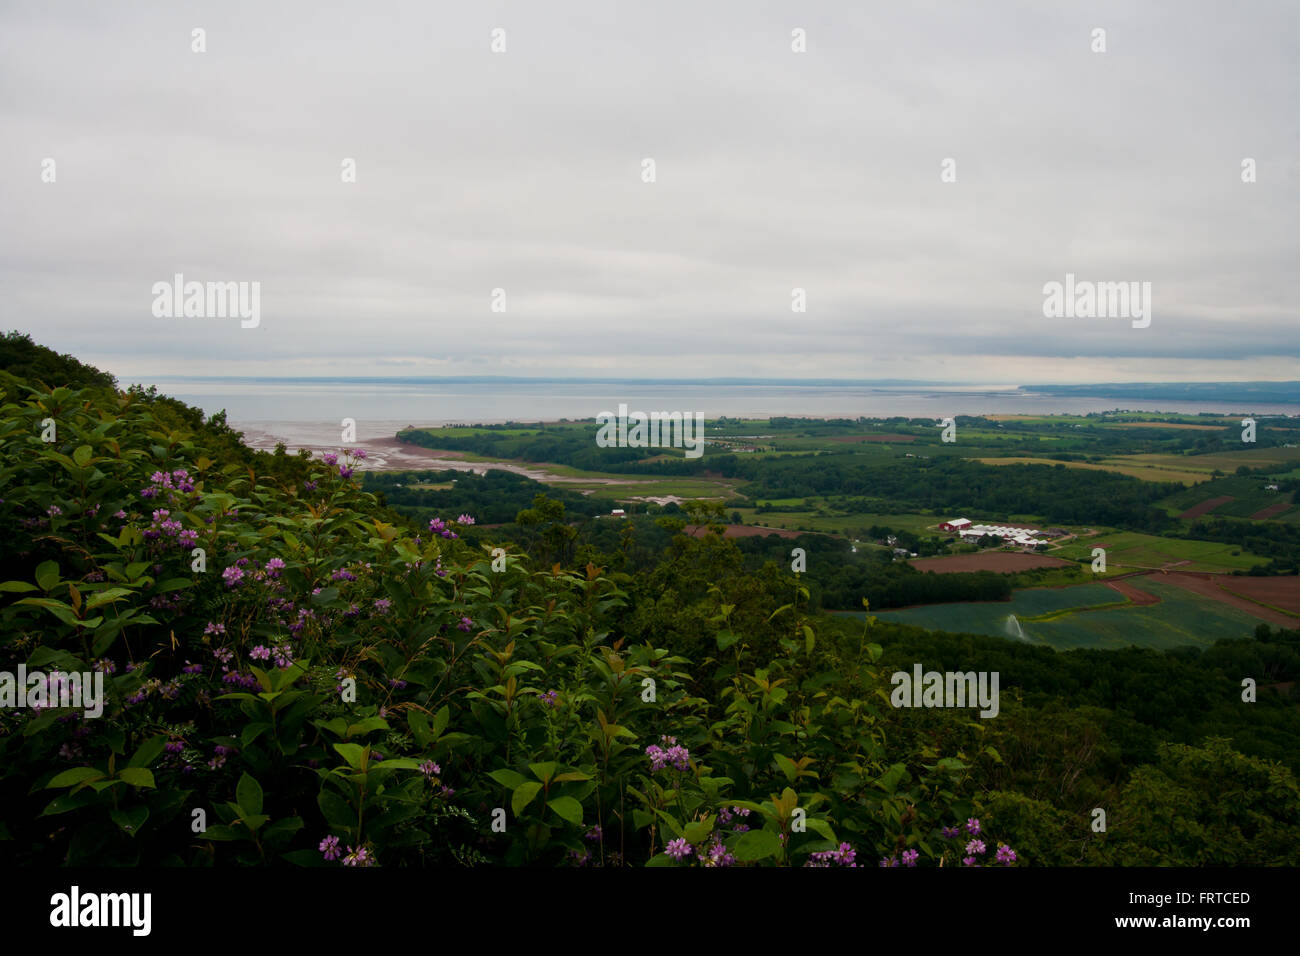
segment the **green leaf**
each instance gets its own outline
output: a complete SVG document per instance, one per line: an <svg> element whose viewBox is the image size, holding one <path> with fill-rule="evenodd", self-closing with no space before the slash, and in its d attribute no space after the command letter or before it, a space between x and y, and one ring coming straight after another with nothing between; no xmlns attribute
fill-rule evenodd
<svg viewBox="0 0 1300 956"><path fill-rule="evenodd" d="M246 725L241 733L241 744L245 749L254 742L257 738L273 729L272 724L265 722L259 722Z"/></svg>
<svg viewBox="0 0 1300 956"><path fill-rule="evenodd" d="M62 794L54 798L43 810L41 816L54 815L71 811L82 807L96 799L94 794L89 789L84 789L75 793Z"/></svg>
<svg viewBox="0 0 1300 956"><path fill-rule="evenodd" d="M561 796L548 801L548 805L563 819L572 824L578 825L582 824L583 810L581 803L572 797L566 796Z"/></svg>
<svg viewBox="0 0 1300 956"><path fill-rule="evenodd" d="M512 811L517 818L542 788L542 784L535 781L527 781L514 789L511 801Z"/></svg>
<svg viewBox="0 0 1300 956"><path fill-rule="evenodd" d="M418 710L410 709L407 715L408 724L417 744L421 747L428 746L433 736L431 730L428 714ZM343 736L346 730L346 725L341 729L336 731L339 736ZM338 723L343 723L342 719L338 718Z"/></svg>
<svg viewBox="0 0 1300 956"><path fill-rule="evenodd" d="M907 775L906 766L900 763L895 763L873 783L887 793L894 793L898 785Z"/></svg>
<svg viewBox="0 0 1300 956"><path fill-rule="evenodd" d="M499 769L489 773L488 776L508 789L513 791L527 780L524 776L515 771L507 769Z"/></svg>
<svg viewBox="0 0 1300 956"><path fill-rule="evenodd" d="M549 783L554 773L558 763L553 762L529 763L530 770L545 784Z"/></svg>
<svg viewBox="0 0 1300 956"><path fill-rule="evenodd" d="M356 811L340 796L332 790L322 788L318 795L317 801L324 818L331 827L341 831L350 831L356 826L357 818Z"/></svg>
<svg viewBox="0 0 1300 956"><path fill-rule="evenodd" d="M660 819L676 837L681 838L684 836L682 829L676 820L669 814L661 810L656 809L655 813Z"/></svg>
<svg viewBox="0 0 1300 956"><path fill-rule="evenodd" d="M90 462L93 457L93 449L88 445L82 445L75 449L72 455L72 459L78 467L86 467Z"/></svg>
<svg viewBox="0 0 1300 956"><path fill-rule="evenodd" d="M338 598L339 590L337 587L327 587L322 589L319 593L313 595L311 598L312 603L317 604L326 604Z"/></svg>
<svg viewBox="0 0 1300 956"><path fill-rule="evenodd" d="M367 748L357 744L347 743L335 743L333 747L345 760L352 769L359 770L361 769L363 757Z"/></svg>
<svg viewBox="0 0 1300 956"><path fill-rule="evenodd" d="M384 718L376 716L372 716L349 726L346 731L345 736L350 738L351 737L367 734L377 730L388 730L389 726L387 722Z"/></svg>
<svg viewBox="0 0 1300 956"><path fill-rule="evenodd" d="M128 763L129 767L148 767L162 753L166 743L166 737L162 735L157 735L143 742L130 759Z"/></svg>
<svg viewBox="0 0 1300 956"><path fill-rule="evenodd" d="M299 817L289 817L277 821L266 828L262 835L263 841L270 841L277 838L290 836L304 827L304 821Z"/></svg>
<svg viewBox="0 0 1300 956"><path fill-rule="evenodd" d="M49 559L38 566L35 573L35 580L42 590L47 592L51 590L59 583L60 578L58 562Z"/></svg>
<svg viewBox="0 0 1300 956"><path fill-rule="evenodd" d="M813 630L810 625L802 625L802 630L805 637L806 647L806 653L811 654L815 646L815 638Z"/></svg>
<svg viewBox="0 0 1300 956"><path fill-rule="evenodd" d="M786 604L779 608L770 615L767 621L769 623L779 615L793 607L793 604Z"/></svg>
<svg viewBox="0 0 1300 956"><path fill-rule="evenodd" d="M775 759L781 770L786 777L788 782L792 783L796 780L798 773L798 769L795 763L782 754L776 753Z"/></svg>
<svg viewBox="0 0 1300 956"><path fill-rule="evenodd" d="M143 804L126 810L111 810L110 815L111 819L125 832L133 837L137 834L149 815L148 807Z"/></svg>
<svg viewBox="0 0 1300 956"><path fill-rule="evenodd" d="M0 584L0 592L25 592L38 590L37 586L21 581L7 581Z"/></svg>
<svg viewBox="0 0 1300 956"><path fill-rule="evenodd" d="M833 843L839 843L832 828L826 820L818 818L808 818L805 822L808 827L825 839Z"/></svg>
<svg viewBox="0 0 1300 956"><path fill-rule="evenodd" d="M246 834L240 832L232 827L224 825L215 825L207 828L202 835L204 839L219 841L231 841L247 837Z"/></svg>
<svg viewBox="0 0 1300 956"><path fill-rule="evenodd" d="M776 834L767 830L753 830L743 833L735 845L734 854L738 861L758 861L776 855L780 852L781 846Z"/></svg>
<svg viewBox="0 0 1300 956"><path fill-rule="evenodd" d="M740 640L740 635L734 633L729 631L722 631L717 634L715 639L718 648L721 652L726 650Z"/></svg>
<svg viewBox="0 0 1300 956"><path fill-rule="evenodd" d="M432 735L435 741L442 735L448 725L450 716L449 707L445 705L435 714L433 722Z"/></svg>
<svg viewBox="0 0 1300 956"><path fill-rule="evenodd" d="M87 781L103 779L105 775L101 770L91 767L79 767L66 770L58 774L46 785L46 789L74 786Z"/></svg>
<svg viewBox="0 0 1300 956"><path fill-rule="evenodd" d="M242 815L246 816L261 814L263 806L263 791L259 783L245 771L241 777L236 790L236 800Z"/></svg>
<svg viewBox="0 0 1300 956"><path fill-rule="evenodd" d="M76 627L80 622L72 608L68 605L58 600L47 598L25 598L15 602L18 604L39 606L47 609L66 624Z"/></svg>
<svg viewBox="0 0 1300 956"><path fill-rule="evenodd" d="M706 819L690 822L684 828L684 838L693 845L701 843L709 836L713 829L714 815L709 815Z"/></svg>
<svg viewBox="0 0 1300 956"><path fill-rule="evenodd" d="M117 775L121 780L137 788L155 788L156 786L153 774L150 770L140 767L134 767L128 766L120 770Z"/></svg>

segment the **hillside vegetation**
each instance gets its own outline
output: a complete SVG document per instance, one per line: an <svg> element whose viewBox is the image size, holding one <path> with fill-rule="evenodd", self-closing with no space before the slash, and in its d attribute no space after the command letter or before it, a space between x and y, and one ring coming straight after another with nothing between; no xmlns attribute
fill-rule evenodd
<svg viewBox="0 0 1300 956"><path fill-rule="evenodd" d="M821 616L789 563L753 563L721 534L682 535L683 519L661 516L653 542L629 522L605 525L608 546L579 542L562 503L539 494L499 538L464 514L415 519L389 510L352 473L364 449L321 458L249 452L223 421L156 394L71 378L69 361L45 354L41 381L0 373L0 671L41 671L25 706L0 709L0 838L23 865L819 865L1300 864L1297 703L1281 686L1300 673L1299 633L1267 631L1188 654L1094 652L1076 657L990 638L928 634L905 626ZM919 662L928 669L1002 670L1001 711L989 720L973 709L894 707L890 676ZM39 695L60 682L53 672L103 674L106 697L99 717ZM1148 515L1150 496L1116 487L1112 507ZM1261 684L1256 704L1241 701L1241 678ZM721 510L692 509L692 522L716 522ZM1071 487L1069 475L1043 475L1043 486ZM950 496L967 472L954 464Z"/></svg>

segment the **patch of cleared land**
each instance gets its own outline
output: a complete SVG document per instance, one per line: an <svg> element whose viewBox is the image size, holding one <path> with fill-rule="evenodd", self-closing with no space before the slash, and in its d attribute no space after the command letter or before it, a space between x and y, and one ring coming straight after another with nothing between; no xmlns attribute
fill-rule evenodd
<svg viewBox="0 0 1300 956"><path fill-rule="evenodd" d="M910 560L910 564L919 571L941 573L960 573L986 570L1002 573L1012 573L1040 567L1070 566L1071 562L1043 554L999 551L986 551L973 554L942 556Z"/></svg>
<svg viewBox="0 0 1300 956"><path fill-rule="evenodd" d="M1211 512L1220 505L1235 500L1233 496L1219 496L1199 503L1193 507L1189 508L1179 515L1180 519L1189 520L1199 517Z"/></svg>
<svg viewBox="0 0 1300 956"><path fill-rule="evenodd" d="M1116 606L1117 590L1100 583L1053 589L1020 590L1010 602L956 603L870 613L884 620L938 630L984 634L1051 646L1061 650L1073 648L1116 648L1133 645L1162 648L1190 645L1206 647L1221 638L1249 638L1262 617L1227 603L1216 595L1201 594L1174 584L1157 574L1135 579L1146 596L1143 603L1127 603Z"/></svg>
<svg viewBox="0 0 1300 956"><path fill-rule="evenodd" d="M1134 532L1106 532L1064 544L1052 553L1062 557L1091 562L1093 547L1105 548L1108 573L1120 573L1137 569L1152 570L1177 567L1182 570L1213 572L1230 572L1268 563L1266 559L1241 550L1237 546L1217 542L1195 541Z"/></svg>
<svg viewBox="0 0 1300 956"><path fill-rule="evenodd" d="M1107 427L1126 428L1161 428L1191 430L1207 430L1220 431L1226 426L1222 425L1210 425L1160 421L1156 422L1135 421L1131 422L1123 422L1107 423Z"/></svg>
<svg viewBox="0 0 1300 956"><path fill-rule="evenodd" d="M1266 520L1281 514L1292 508L1292 503L1288 501L1283 501L1268 507L1250 515L1251 519L1256 520Z"/></svg>
<svg viewBox="0 0 1300 956"><path fill-rule="evenodd" d="M1117 458L1102 463L1067 461L1029 457L1011 457L1009 458L975 458L971 460L991 465L1035 464L1046 465L1063 465L1068 468L1073 468L1114 472L1149 481L1176 482L1189 485L1205 479L1203 474L1165 468L1148 467L1125 463Z"/></svg>
<svg viewBox="0 0 1300 956"><path fill-rule="evenodd" d="M753 537L764 537L770 535L776 535L782 538L796 538L803 534L809 533L776 528L763 527L752 525L726 525L723 537L728 538ZM707 526L697 525L685 525L684 532L694 537L703 537L707 530Z"/></svg>
<svg viewBox="0 0 1300 956"><path fill-rule="evenodd" d="M1221 575L1211 579L1216 586L1222 590L1255 603L1293 614L1287 627L1300 627L1300 576L1295 575L1264 577Z"/></svg>

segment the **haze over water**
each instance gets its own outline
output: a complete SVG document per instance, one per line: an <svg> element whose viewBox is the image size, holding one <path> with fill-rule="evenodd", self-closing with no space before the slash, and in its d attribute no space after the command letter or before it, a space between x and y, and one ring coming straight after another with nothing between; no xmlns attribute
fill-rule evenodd
<svg viewBox="0 0 1300 956"><path fill-rule="evenodd" d="M322 426L334 433L343 417L356 419L359 435L390 435L406 425L588 419L626 403L630 411L702 411L708 420L719 416L922 417L992 414L1067 414L1121 409L1192 413L1300 413L1300 404L1201 402L1180 400L1044 395L1004 386L890 386L796 383L699 383L548 380L411 381L407 380L181 379L154 381L160 391L214 414L224 409L232 425Z"/></svg>
<svg viewBox="0 0 1300 956"><path fill-rule="evenodd" d="M629 382L586 380L384 380L178 378L153 382L160 391L214 414L226 409L229 423L244 432L249 445L270 448L279 440L292 446L337 446L341 419L354 418L359 441L390 437L406 426L591 419L604 410L616 413L621 402L631 411L704 412L705 418L786 416L887 418L897 416L941 419L948 416L992 414L1080 414L1117 409L1192 413L1300 414L1300 404L1212 402L1035 394L1007 386L895 386L800 382Z"/></svg>

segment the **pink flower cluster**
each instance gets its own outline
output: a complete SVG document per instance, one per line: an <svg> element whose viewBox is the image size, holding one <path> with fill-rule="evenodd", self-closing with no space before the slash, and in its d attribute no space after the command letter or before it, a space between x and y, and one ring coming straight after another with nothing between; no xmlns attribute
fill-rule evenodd
<svg viewBox="0 0 1300 956"><path fill-rule="evenodd" d="M660 736L661 743L668 745L666 749L656 744L649 745L646 749L646 755L651 759L651 772L657 772L669 767L682 771L689 770L690 753L688 749L677 744L676 737Z"/></svg>
<svg viewBox="0 0 1300 956"><path fill-rule="evenodd" d="M839 866L856 868L856 852L849 843L843 842L836 849L812 853L804 866L808 867L826 867Z"/></svg>

